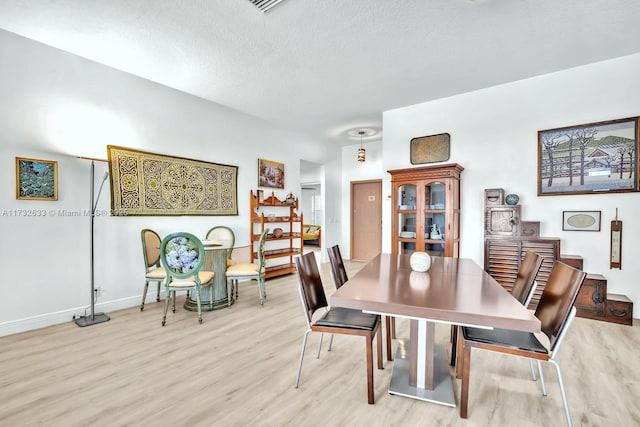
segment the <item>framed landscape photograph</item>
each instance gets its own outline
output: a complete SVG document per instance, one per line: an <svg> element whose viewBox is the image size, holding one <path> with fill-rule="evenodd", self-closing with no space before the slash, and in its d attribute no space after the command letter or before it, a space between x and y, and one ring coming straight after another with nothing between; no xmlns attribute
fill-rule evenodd
<svg viewBox="0 0 640 427"><path fill-rule="evenodd" d="M283 163L262 159L258 159L258 173L259 187L264 187L280 189L284 189L284 181L285 175Z"/></svg>
<svg viewBox="0 0 640 427"><path fill-rule="evenodd" d="M638 148L639 140L638 117L579 125L570 127L538 131L538 195L594 194L612 192L635 192L639 191L638 170Z"/></svg>
<svg viewBox="0 0 640 427"><path fill-rule="evenodd" d="M57 162L53 161L16 157L16 198L23 200L40 200L53 201L57 200L58 196L57 190L58 186L57 179Z"/></svg>
<svg viewBox="0 0 640 427"><path fill-rule="evenodd" d="M563 220L562 231L600 231L601 217L601 211L563 211Z"/></svg>

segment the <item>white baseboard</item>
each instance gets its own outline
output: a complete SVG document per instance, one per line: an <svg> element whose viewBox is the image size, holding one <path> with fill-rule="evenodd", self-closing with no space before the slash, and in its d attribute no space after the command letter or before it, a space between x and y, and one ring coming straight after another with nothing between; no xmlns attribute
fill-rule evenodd
<svg viewBox="0 0 640 427"><path fill-rule="evenodd" d="M66 310L44 314L36 316L0 323L0 336L5 336L65 323L72 323L76 317L85 316L85 309L87 315L90 315L90 309L84 306ZM141 295L95 304L94 309L94 313L98 313L103 312L107 314L111 311L115 311L140 305L141 301ZM147 301L155 301L156 297L156 291L147 293ZM164 298L164 291L161 291L161 298Z"/></svg>

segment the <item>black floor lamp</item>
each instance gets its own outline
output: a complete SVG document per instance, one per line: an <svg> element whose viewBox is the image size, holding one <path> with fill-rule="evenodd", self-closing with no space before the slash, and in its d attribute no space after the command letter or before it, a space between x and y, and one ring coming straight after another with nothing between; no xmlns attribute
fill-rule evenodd
<svg viewBox="0 0 640 427"><path fill-rule="evenodd" d="M106 313L95 313L95 299L96 295L95 286L94 261L94 225L95 213L97 205L104 183L108 177L108 171L104 174L97 196L94 201L95 162L92 159L91 163L90 174L90 271L91 279L90 277L91 294L90 315L87 315L85 310L85 316L80 316L75 319L76 324L81 327L87 326L108 321L110 318Z"/></svg>

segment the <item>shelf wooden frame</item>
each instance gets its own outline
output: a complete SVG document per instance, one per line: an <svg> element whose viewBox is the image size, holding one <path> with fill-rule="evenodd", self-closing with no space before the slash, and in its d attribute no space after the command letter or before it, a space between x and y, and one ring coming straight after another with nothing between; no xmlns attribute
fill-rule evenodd
<svg viewBox="0 0 640 427"><path fill-rule="evenodd" d="M275 277L296 272L293 256L302 255L304 245L302 229L303 221L303 215L298 213L298 199L290 194L283 200L279 199L273 191L268 197L261 198L258 192L263 190L259 190L255 192L250 191L250 200L251 216L250 220L251 258L252 262L258 258L257 249L257 243L261 234L268 227L270 231L266 238L264 255L267 262L265 269L265 278ZM272 235L275 227L283 228L283 234L279 238Z"/></svg>

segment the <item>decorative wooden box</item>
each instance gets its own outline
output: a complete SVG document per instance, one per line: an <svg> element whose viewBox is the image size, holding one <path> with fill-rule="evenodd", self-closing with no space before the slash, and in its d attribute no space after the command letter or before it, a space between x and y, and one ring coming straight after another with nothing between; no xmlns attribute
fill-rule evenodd
<svg viewBox="0 0 640 427"><path fill-rule="evenodd" d="M618 323L631 326L633 322L633 303L626 295L614 294L607 294L606 321Z"/></svg>
<svg viewBox="0 0 640 427"><path fill-rule="evenodd" d="M607 288L607 279L603 276L599 274L587 274L583 284L575 302L578 317L595 318L601 320L605 315Z"/></svg>

